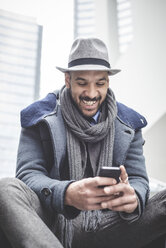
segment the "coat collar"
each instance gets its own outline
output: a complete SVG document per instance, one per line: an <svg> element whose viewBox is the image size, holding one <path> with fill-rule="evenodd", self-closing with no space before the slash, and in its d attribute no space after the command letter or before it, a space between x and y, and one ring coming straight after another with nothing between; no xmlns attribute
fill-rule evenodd
<svg viewBox="0 0 166 248"><path fill-rule="evenodd" d="M58 94L53 93L49 93L45 98L35 102L30 105L21 111L21 126L25 128L28 127L35 125L38 123L47 116L54 114L56 115L58 106L57 102L58 96ZM122 123L135 130L141 129L147 125L147 122L145 118L137 112L121 103L117 102L118 114L118 118Z"/></svg>

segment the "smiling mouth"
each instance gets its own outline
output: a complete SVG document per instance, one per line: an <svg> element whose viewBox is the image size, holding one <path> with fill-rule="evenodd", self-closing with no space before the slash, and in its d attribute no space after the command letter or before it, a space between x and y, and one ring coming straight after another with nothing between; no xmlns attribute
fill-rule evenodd
<svg viewBox="0 0 166 248"><path fill-rule="evenodd" d="M101 96L95 97L94 98L84 97L80 96L80 99L83 103L85 105L88 107L88 106L91 107L101 100Z"/></svg>
<svg viewBox="0 0 166 248"><path fill-rule="evenodd" d="M90 101L82 100L82 101L85 105L92 106L98 101Z"/></svg>

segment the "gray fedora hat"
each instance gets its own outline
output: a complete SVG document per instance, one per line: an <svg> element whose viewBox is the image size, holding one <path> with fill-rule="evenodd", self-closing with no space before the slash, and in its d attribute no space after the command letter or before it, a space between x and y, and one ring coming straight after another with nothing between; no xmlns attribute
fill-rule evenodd
<svg viewBox="0 0 166 248"><path fill-rule="evenodd" d="M111 67L109 61L107 48L103 41L97 38L79 38L74 41L72 46L71 49L68 62L68 67L64 68L56 66L57 69L63 72L78 71L96 70L99 71L108 71L109 75L113 75L121 71L122 70L116 69L111 69Z"/></svg>

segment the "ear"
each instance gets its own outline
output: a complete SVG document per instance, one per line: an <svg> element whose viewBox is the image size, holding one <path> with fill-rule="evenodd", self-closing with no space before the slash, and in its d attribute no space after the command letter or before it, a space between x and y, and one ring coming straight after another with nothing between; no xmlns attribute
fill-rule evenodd
<svg viewBox="0 0 166 248"><path fill-rule="evenodd" d="M70 88L70 78L71 78L69 73L67 73L69 72L65 73L65 84L67 88Z"/></svg>
<svg viewBox="0 0 166 248"><path fill-rule="evenodd" d="M108 76L108 89L110 84L109 78Z"/></svg>
<svg viewBox="0 0 166 248"><path fill-rule="evenodd" d="M107 78L107 88L109 88L109 75Z"/></svg>

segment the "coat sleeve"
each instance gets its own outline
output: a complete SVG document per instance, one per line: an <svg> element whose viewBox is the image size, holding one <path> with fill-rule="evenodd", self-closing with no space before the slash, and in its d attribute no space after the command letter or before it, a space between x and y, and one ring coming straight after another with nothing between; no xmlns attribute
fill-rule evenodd
<svg viewBox="0 0 166 248"><path fill-rule="evenodd" d="M136 131L135 130L135 134L127 152L125 161L124 162L129 178L130 185L134 188L136 192L140 202L141 212L143 211L149 196L149 182L146 170L145 163L145 159L143 153L143 147L144 141L142 137L142 133L141 129Z"/></svg>
<svg viewBox="0 0 166 248"><path fill-rule="evenodd" d="M55 212L63 214L68 219L76 217L80 211L70 209L70 212L64 205L64 198L65 192L67 188L72 181L61 181L50 177L48 169L48 165L45 157L39 130L38 125L27 128L22 128L18 150L17 161L16 173L16 177L21 180L33 190L38 196L44 207L48 210L55 213Z"/></svg>

